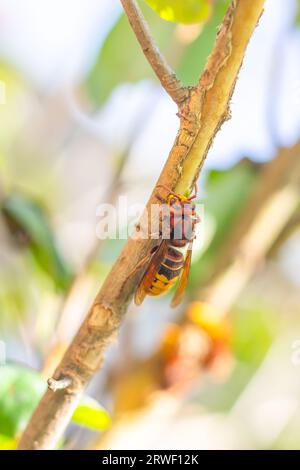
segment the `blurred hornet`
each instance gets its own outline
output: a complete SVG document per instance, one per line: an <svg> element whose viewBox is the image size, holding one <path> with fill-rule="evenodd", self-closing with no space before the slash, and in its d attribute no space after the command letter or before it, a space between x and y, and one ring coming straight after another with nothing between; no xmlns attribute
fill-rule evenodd
<svg viewBox="0 0 300 470"><path fill-rule="evenodd" d="M140 264L138 269L145 264L149 263L136 291L134 299L136 305L140 305L143 301L146 295L153 296L157 296L166 292L178 281L178 285L171 303L171 307L176 307L182 300L187 283L191 264L192 248L195 237L195 229L196 225L200 220L196 212L196 207L192 200L196 198L197 193L196 187L194 196L188 197L175 193L164 186L169 192L166 205L162 208L167 209L160 212L160 233L159 231L160 242ZM168 225L167 235L163 224L167 219Z"/></svg>

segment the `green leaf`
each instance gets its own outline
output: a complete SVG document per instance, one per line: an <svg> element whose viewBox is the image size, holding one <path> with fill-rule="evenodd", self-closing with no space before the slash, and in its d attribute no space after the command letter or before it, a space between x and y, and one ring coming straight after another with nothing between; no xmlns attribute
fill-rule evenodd
<svg viewBox="0 0 300 470"><path fill-rule="evenodd" d="M86 396L82 398L72 417L72 421L77 424L94 430L103 430L107 429L110 425L110 416L108 413L96 400Z"/></svg>
<svg viewBox="0 0 300 470"><path fill-rule="evenodd" d="M17 441L16 439L7 437L0 434L0 450L16 450L17 446Z"/></svg>
<svg viewBox="0 0 300 470"><path fill-rule="evenodd" d="M37 372L31 369L15 364L8 364L0 367L0 450L2 445L13 445L12 440L22 432L43 394L46 388L46 380ZM72 420L76 424L96 430L103 430L108 428L110 424L110 416L106 410L94 399L84 396L81 400L73 415Z"/></svg>
<svg viewBox="0 0 300 470"><path fill-rule="evenodd" d="M228 228L234 223L235 219L244 203L249 195L254 185L257 174L257 167L250 160L244 159L231 168L224 170L212 170L208 176L207 185L207 201L206 205L207 209L213 216L216 220L217 226L217 230L214 241L215 247L224 241L224 234L228 233Z"/></svg>
<svg viewBox="0 0 300 470"><path fill-rule="evenodd" d="M148 5L152 8L164 19L170 21L189 24L194 23L198 23L204 21L209 17L212 8L212 4L210 0L145 0Z"/></svg>
<svg viewBox="0 0 300 470"><path fill-rule="evenodd" d="M41 396L45 389L45 380L36 372L28 368L17 365L10 364L0 367L0 434L9 438L13 438L20 433L24 429L29 418L32 412L38 403Z"/></svg>
<svg viewBox="0 0 300 470"><path fill-rule="evenodd" d="M85 85L92 100L95 105L99 105L103 103L117 86L123 83L134 83L144 79L153 78L154 74L144 55L136 38L129 25L127 18L122 14L106 38L102 47L96 63L89 74ZM174 25L162 22L158 16L149 8L145 7L144 11L145 17L154 36L164 53L169 49Z"/></svg>
<svg viewBox="0 0 300 470"><path fill-rule="evenodd" d="M30 250L35 260L38 264L53 280L58 288L64 289L68 286L71 279L71 274L57 248L54 236L45 211L39 204L23 194L17 193L12 193L3 201L1 209L6 221L8 227L11 233L19 244L27 246Z"/></svg>

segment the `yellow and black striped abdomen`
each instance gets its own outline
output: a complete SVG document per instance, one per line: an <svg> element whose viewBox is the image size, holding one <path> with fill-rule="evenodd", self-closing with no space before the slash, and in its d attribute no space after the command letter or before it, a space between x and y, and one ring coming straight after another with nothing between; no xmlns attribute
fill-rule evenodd
<svg viewBox="0 0 300 470"><path fill-rule="evenodd" d="M171 288L175 284L179 277L183 268L184 264L184 256L182 252L174 247L169 246L166 255L157 271L155 278L149 290L148 295L155 296L159 295L165 292Z"/></svg>

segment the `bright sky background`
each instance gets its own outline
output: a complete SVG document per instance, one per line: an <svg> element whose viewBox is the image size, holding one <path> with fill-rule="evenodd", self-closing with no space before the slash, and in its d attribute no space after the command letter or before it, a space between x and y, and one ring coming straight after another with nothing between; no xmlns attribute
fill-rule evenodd
<svg viewBox="0 0 300 470"><path fill-rule="evenodd" d="M23 68L41 87L52 87L69 83L83 71L97 52L101 43L120 9L119 0L0 0L0 52Z"/></svg>

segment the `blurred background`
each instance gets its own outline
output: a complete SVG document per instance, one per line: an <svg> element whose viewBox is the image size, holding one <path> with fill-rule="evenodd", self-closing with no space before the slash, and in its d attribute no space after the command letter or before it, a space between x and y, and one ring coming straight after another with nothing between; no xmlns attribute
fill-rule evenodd
<svg viewBox="0 0 300 470"><path fill-rule="evenodd" d="M190 280L184 304L172 312L169 306L170 297L147 298L140 308L131 305L116 344L107 351L104 369L95 376L58 447L68 449L102 448L115 449L300 449L300 50L300 1L267 0L265 12L250 43L231 104L232 119L224 124L211 149L199 182L199 201L204 205L203 243L195 248ZM166 159L179 125L175 106L157 82L128 25L118 0L0 0L0 363L0 449L13 449L45 386L45 378L51 374L81 322L94 296L126 240L100 240L96 237L97 207L102 203L117 204L119 196L127 196L130 203L145 203ZM155 37L167 59L185 84L195 84L212 48L217 28L228 6L229 0L208 1L201 23L165 21L142 0L140 4Z"/></svg>

